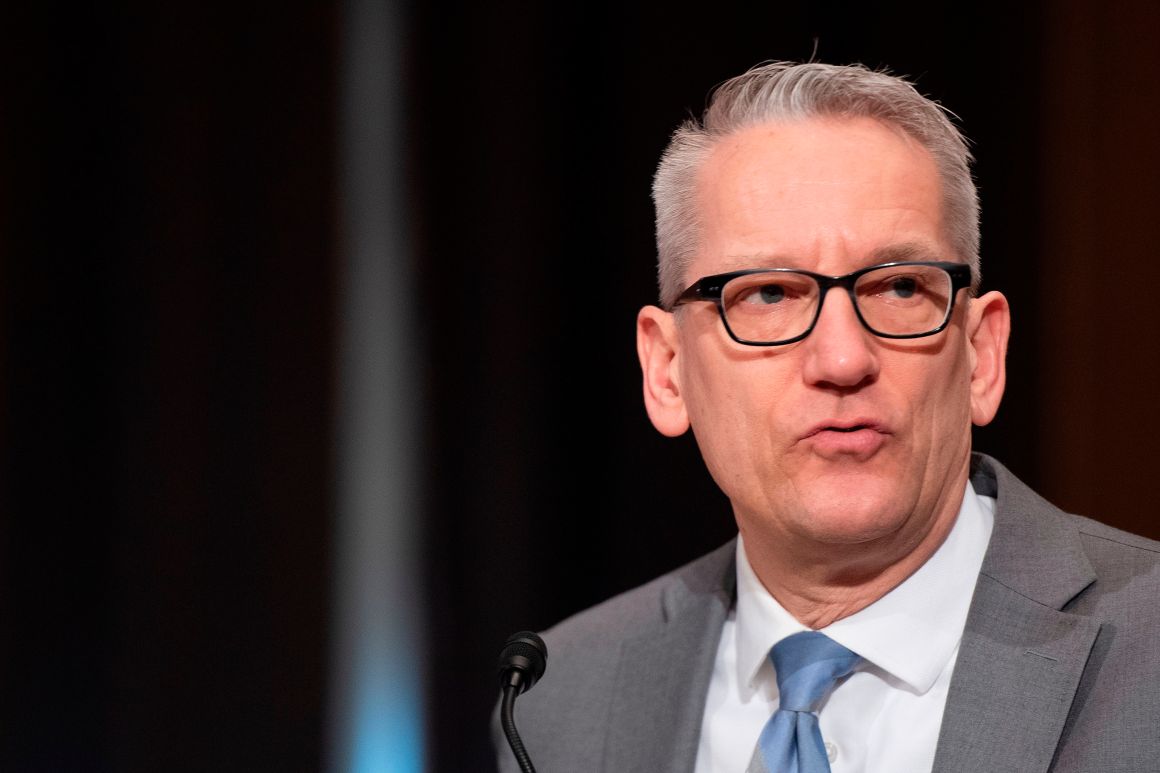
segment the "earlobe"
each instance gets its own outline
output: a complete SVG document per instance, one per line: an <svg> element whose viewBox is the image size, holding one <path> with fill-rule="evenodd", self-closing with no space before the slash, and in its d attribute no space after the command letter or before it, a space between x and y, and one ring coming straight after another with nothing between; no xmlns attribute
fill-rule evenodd
<svg viewBox="0 0 1160 773"><path fill-rule="evenodd" d="M978 426L987 425L997 413L1005 388L1006 372L1005 364L1010 328L1010 312L1007 300L1000 292L991 292L971 300L967 323L968 343L972 360L971 379L971 421Z"/></svg>
<svg viewBox="0 0 1160 773"><path fill-rule="evenodd" d="M643 394L646 409L650 419L658 431L667 436L674 437L683 434L690 426L681 390L678 370L679 354L679 343L677 338L676 321L673 314L654 306L646 306L637 315L637 349L643 375Z"/></svg>

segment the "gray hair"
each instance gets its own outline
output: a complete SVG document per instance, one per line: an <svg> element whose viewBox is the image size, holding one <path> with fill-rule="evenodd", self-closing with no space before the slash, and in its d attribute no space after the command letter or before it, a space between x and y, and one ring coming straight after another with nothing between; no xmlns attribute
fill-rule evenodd
<svg viewBox="0 0 1160 773"><path fill-rule="evenodd" d="M684 288L685 275L700 245L697 186L699 170L716 143L741 129L772 121L785 122L817 117L872 118L904 132L931 153L941 178L943 196L943 224L949 244L972 269L972 290L979 284L979 210L977 192L970 171L971 156L966 140L948 117L954 114L922 95L907 80L858 65L837 66L819 63L772 62L755 67L715 88L702 121L688 120L675 131L659 163L653 183L660 301L668 309Z"/></svg>

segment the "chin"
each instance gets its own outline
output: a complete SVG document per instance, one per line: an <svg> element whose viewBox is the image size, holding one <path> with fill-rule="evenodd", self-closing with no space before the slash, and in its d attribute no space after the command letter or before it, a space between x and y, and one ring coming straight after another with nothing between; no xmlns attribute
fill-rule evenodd
<svg viewBox="0 0 1160 773"><path fill-rule="evenodd" d="M820 543L833 544L860 544L891 537L903 529L913 511L912 507L900 507L899 503L907 499L894 492L895 496L876 496L874 492L853 493L848 490L819 502L805 503L798 525L805 535Z"/></svg>
<svg viewBox="0 0 1160 773"><path fill-rule="evenodd" d="M815 542L823 544L838 545L852 545L868 543L888 538L898 533L906 519L900 517L882 517L882 513L876 513L872 516L862 517L848 513L841 513L830 517L826 515L813 515L808 523L802 524L802 531Z"/></svg>

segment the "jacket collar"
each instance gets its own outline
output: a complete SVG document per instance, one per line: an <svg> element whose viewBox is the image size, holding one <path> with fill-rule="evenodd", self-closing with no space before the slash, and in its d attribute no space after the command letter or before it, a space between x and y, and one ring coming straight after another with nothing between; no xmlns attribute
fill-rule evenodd
<svg viewBox="0 0 1160 773"><path fill-rule="evenodd" d="M1064 513L1031 490L996 460L981 454L973 454L971 469L971 482L978 494L997 498L994 529L981 573L1019 594L1053 609L1059 610L1096 580L1095 573L1083 550L1076 527Z"/></svg>

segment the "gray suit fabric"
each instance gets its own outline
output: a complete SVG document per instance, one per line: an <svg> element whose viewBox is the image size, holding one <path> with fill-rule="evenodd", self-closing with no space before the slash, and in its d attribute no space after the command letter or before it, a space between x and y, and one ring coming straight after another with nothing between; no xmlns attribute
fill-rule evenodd
<svg viewBox="0 0 1160 773"><path fill-rule="evenodd" d="M1059 510L1041 498L993 459L976 454L971 473L976 492L997 497L994 531L977 581L942 723L934 766L936 773L1160 772L1160 544ZM684 567L562 622L544 635L549 654L547 674L516 706L516 720L528 752L541 773L693 772L706 694L720 633L735 594L734 543L730 543ZM501 771L518 771L500 731L493 729Z"/></svg>

